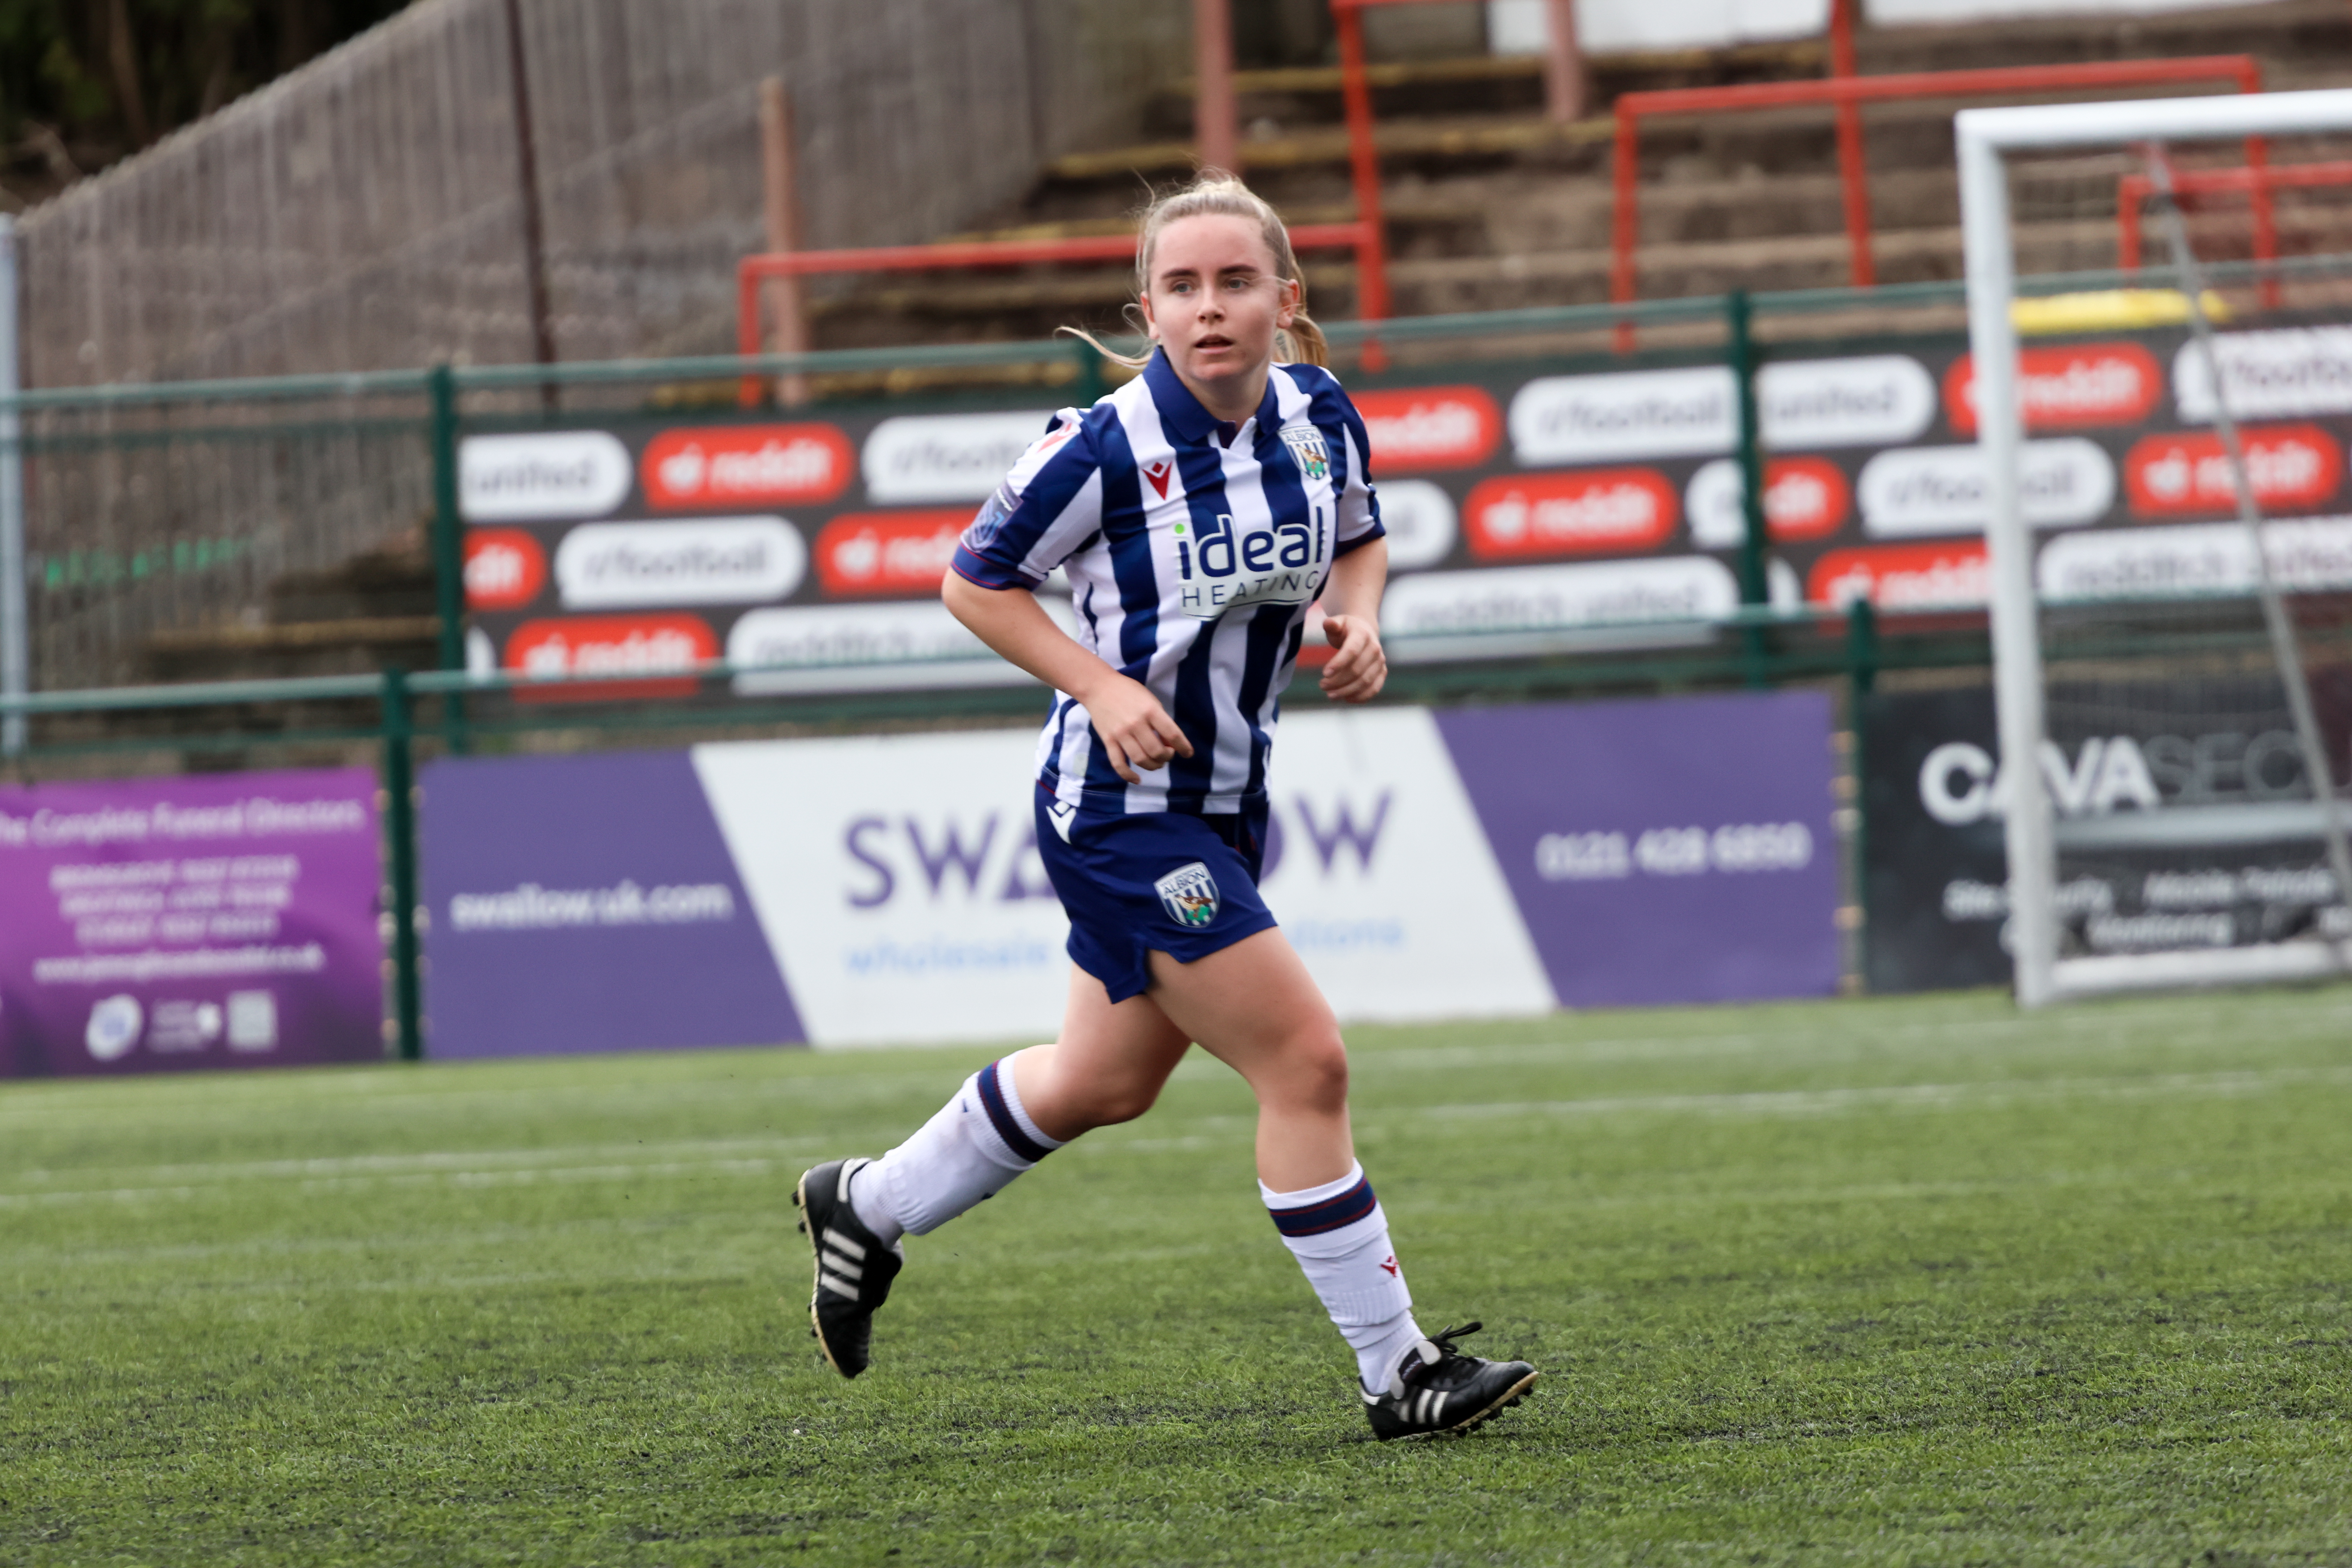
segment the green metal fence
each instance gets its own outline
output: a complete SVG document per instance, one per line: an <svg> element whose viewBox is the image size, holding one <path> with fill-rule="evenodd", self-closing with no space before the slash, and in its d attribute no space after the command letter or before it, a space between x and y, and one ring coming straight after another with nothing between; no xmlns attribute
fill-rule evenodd
<svg viewBox="0 0 2352 1568"><path fill-rule="evenodd" d="M346 622L352 674L392 662L454 668L462 659L456 458L465 433L581 423L631 411L688 419L740 417L736 392L791 375L815 388L814 415L871 406L952 407L1034 401L1040 389L1082 403L1103 389L1105 364L1083 343L1066 340L773 356L495 367L457 366L343 375L28 391L0 403L21 427L32 689L79 689L241 670L235 656L288 647L278 627ZM1531 310L1331 326L1328 333L1351 384L1405 384L1447 367L1542 358L1563 370L1706 362L1751 367L1793 342L1825 336L1956 336L1962 321L1957 282ZM2318 258L2275 265L2278 275L2307 289L2352 275L2345 258ZM363 616L352 602L353 572L409 584ZM2131 275L2108 272L2033 279L2042 293L2114 286ZM1761 558L1750 551L1738 572L1749 603L1762 602ZM1746 460L1753 456L1753 398L1744 401ZM2218 269L2222 285L2242 286L2252 268Z"/></svg>
<svg viewBox="0 0 2352 1568"><path fill-rule="evenodd" d="M812 415L1034 404L1040 388L1084 403L1105 387L1105 363L1083 343L1054 342L509 368L455 366L352 375L26 392L0 405L17 416L25 464L33 692L0 698L0 726L26 735L7 764L16 778L231 766L262 755L373 757L383 779L391 1031L404 1056L419 1051L421 996L413 782L421 759L452 751L623 745L686 736L1001 721L1040 710L1038 692L1024 686L739 698L726 664L698 668L692 698L542 702L542 681L465 671L457 452L467 434L588 424L623 413L739 420L747 383L764 399L784 376L815 387ZM1350 385L1418 385L1465 365L1532 363L1548 372L1722 363L1735 370L1746 530L1736 567L1743 609L1652 649L1455 650L1445 661L1414 662L1402 642L1391 684L1393 699L1443 703L1813 682L1860 694L1887 671L1983 669L1986 637L1964 616L1884 621L1861 604L1849 615L1769 606L1756 369L1778 355L1819 354L1829 343L1958 342L1962 289L1954 282L1482 313L1328 328ZM350 625L352 563L395 579L407 597L343 651L344 670L299 679L166 680L179 655L263 645L289 621ZM2270 266L2292 290L2341 303L2352 258L2308 258ZM2133 283L2131 274L2100 273L2030 279L2031 292L2060 293ZM2215 268L2215 281L2250 297L2256 268Z"/></svg>

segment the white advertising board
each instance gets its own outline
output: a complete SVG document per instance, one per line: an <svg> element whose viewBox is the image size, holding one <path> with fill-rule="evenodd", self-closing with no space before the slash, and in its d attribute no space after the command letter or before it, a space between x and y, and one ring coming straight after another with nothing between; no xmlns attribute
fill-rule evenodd
<svg viewBox="0 0 2352 1568"><path fill-rule="evenodd" d="M2221 333L2214 338L2214 351L2228 390L2231 415L2238 420L2352 412L2352 327L2313 327ZM2216 410L2211 381L2203 354L2192 340L2177 349L2172 371L2178 415L2184 424L2213 421Z"/></svg>
<svg viewBox="0 0 2352 1568"><path fill-rule="evenodd" d="M1985 473L1979 447L1969 445L1901 448L1879 453L1864 463L1855 487L1866 532L1874 537L1892 538L1981 532L1988 512ZM2021 503L2028 523L2039 528L2078 526L2096 521L2113 505L2116 485L2115 463L2102 448L2084 437L2063 437L2025 442L2018 473Z"/></svg>
<svg viewBox="0 0 2352 1568"><path fill-rule="evenodd" d="M1049 410L1003 413L904 416L883 419L866 438L861 461L868 500L890 505L985 500L1024 452L1046 432Z"/></svg>
<svg viewBox="0 0 2352 1568"><path fill-rule="evenodd" d="M629 495L635 467L626 447L612 435L600 431L551 431L468 437L459 444L458 489L461 516L469 523L523 520L589 518L609 511Z"/></svg>
<svg viewBox="0 0 2352 1568"><path fill-rule="evenodd" d="M655 521L623 521L586 524L565 534L555 553L554 574L565 609L627 608L677 605L757 604L787 597L803 578L808 557L804 540L787 520L774 516Z"/></svg>
<svg viewBox="0 0 2352 1568"><path fill-rule="evenodd" d="M1052 1037L1067 994L1066 922L1037 857L1034 822L1034 736L1027 731L997 731L702 745L692 763L812 1041L845 1046L911 1039ZM1543 1012L1556 1005L1550 984L1432 716L1421 709L1297 715L1283 723L1274 797L1276 847L1264 894L1343 1018L1406 1018Z"/></svg>
<svg viewBox="0 0 2352 1568"><path fill-rule="evenodd" d="M2255 585L2254 558L2245 526L2234 521L2071 534L2046 545L2036 564L2039 593L2051 599L2090 599L2248 592ZM2273 580L2287 591L2339 590L2352 584L2352 517L2323 517L2272 521L2263 525L2264 546Z"/></svg>

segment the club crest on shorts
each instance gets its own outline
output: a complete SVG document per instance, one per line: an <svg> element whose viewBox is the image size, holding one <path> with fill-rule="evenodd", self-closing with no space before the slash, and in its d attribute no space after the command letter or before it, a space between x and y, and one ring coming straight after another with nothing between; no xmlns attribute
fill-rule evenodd
<svg viewBox="0 0 2352 1568"><path fill-rule="evenodd" d="M1154 886L1169 916L1181 925L1192 928L1208 927L1215 919L1220 906L1218 890L1206 864L1197 861L1180 868L1157 879Z"/></svg>
<svg viewBox="0 0 2352 1568"><path fill-rule="evenodd" d="M1279 433L1296 460L1303 478L1311 480L1326 479L1329 472L1328 449L1321 433L1313 425L1302 423L1282 426Z"/></svg>

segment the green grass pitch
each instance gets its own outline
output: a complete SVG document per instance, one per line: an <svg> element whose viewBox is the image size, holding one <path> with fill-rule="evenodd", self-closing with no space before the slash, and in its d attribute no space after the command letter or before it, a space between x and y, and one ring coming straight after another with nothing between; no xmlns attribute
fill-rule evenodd
<svg viewBox="0 0 2352 1568"><path fill-rule="evenodd" d="M788 1194L806 1163L895 1142L991 1053L974 1048L829 1055L766 1051L0 1086L0 1563L2352 1563L2352 989L2106 1004L2023 1018L1996 996L1568 1016L1536 1021L1353 1031L1357 1130L1427 1325L1484 1318L1474 1349L1531 1358L1547 1374L1529 1403L1465 1440L1370 1443L1346 1355L1255 1201L1246 1092L1197 1055L1149 1118L1084 1140L947 1230L915 1241L867 1377L846 1384L822 1368L804 1327L810 1275Z"/></svg>

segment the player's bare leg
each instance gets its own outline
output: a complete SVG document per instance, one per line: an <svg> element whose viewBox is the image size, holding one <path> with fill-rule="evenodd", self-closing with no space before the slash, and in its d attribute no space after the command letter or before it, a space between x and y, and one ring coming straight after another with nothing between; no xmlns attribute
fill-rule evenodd
<svg viewBox="0 0 2352 1568"><path fill-rule="evenodd" d="M1260 1103L1256 1146L1262 1196L1286 1242L1357 1357L1369 1417L1380 1438L1467 1430L1524 1396L1538 1375L1527 1363L1488 1361L1459 1352L1453 1341L1480 1324L1424 1336L1417 1326L1383 1213L1354 1153L1348 1106L1349 1064L1336 1017L1281 931L1270 928L1186 965L1154 952L1149 996L1176 1028L1243 1074Z"/></svg>
<svg viewBox="0 0 2352 1568"><path fill-rule="evenodd" d="M1453 1339L1479 1326L1424 1337L1417 1325L1382 1213L1352 1152L1346 1050L1334 1016L1286 937L1269 929L1187 964L1157 951L1150 955L1150 990L1114 1005L1100 980L1074 966L1063 1027L1055 1041L1024 1049L976 1073L954 1101L883 1163L847 1162L810 1173L838 1173L837 1236L891 1252L884 1266L895 1276L899 1234L929 1229L987 1196L1073 1137L1143 1115L1194 1040L1244 1077L1261 1106L1255 1144L1263 1199L1333 1320L1356 1352L1374 1433L1382 1438L1467 1429L1518 1400L1538 1378L1527 1363L1489 1362L1458 1352ZM863 1369L872 1309L856 1279L838 1279L828 1300L824 1247L813 1310L829 1358L849 1376ZM827 1309L841 1326L827 1333Z"/></svg>
<svg viewBox="0 0 2352 1568"><path fill-rule="evenodd" d="M990 1064L970 1077L945 1107L884 1159L829 1161L803 1175L793 1194L813 1248L812 1328L830 1364L845 1376L857 1376L869 1364L871 1321L904 1262L902 1235L927 1233L1002 1190L1060 1144L1095 1127L1129 1120L1148 1110L1190 1044L1146 996L1113 1005L1102 983L1075 966L1063 1037Z"/></svg>
<svg viewBox="0 0 2352 1568"><path fill-rule="evenodd" d="M1149 1110L1192 1043L1192 1037L1175 1026L1149 994L1113 1004L1102 982L1074 964L1062 1030L1055 1041L1025 1049L1006 1059L1016 1077L1022 1100L1042 1131L1061 1142L1095 1129L1132 1120Z"/></svg>
<svg viewBox="0 0 2352 1568"><path fill-rule="evenodd" d="M1236 1070L1250 1085L1260 1105L1255 1152L1260 1180L1276 1192L1290 1192L1328 1183L1346 1175L1355 1162L1348 1110L1348 1062L1336 1016L1281 931L1265 930L1187 965L1160 952L1150 954L1151 999L1178 1031Z"/></svg>

